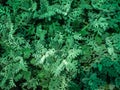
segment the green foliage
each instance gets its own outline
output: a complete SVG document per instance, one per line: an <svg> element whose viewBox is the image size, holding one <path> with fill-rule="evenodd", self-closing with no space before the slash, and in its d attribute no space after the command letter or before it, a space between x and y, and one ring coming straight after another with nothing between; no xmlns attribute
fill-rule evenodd
<svg viewBox="0 0 120 90"><path fill-rule="evenodd" d="M120 88L120 52L120 0L1 0L0 3L0 90L62 90L119 90Z"/></svg>

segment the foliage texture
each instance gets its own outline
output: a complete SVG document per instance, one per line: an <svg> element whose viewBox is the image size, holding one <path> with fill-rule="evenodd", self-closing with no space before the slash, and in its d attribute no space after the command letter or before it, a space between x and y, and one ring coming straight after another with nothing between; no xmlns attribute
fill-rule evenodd
<svg viewBox="0 0 120 90"><path fill-rule="evenodd" d="M0 0L0 90L120 90L120 0Z"/></svg>

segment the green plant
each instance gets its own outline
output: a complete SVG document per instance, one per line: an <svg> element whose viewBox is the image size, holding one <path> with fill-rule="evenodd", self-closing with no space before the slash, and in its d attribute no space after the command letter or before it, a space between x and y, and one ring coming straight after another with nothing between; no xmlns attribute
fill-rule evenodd
<svg viewBox="0 0 120 90"><path fill-rule="evenodd" d="M120 73L120 54L120 26L120 0L59 0L1 0L0 3L0 90L13 90L17 89L26 90L32 89L33 90L84 90L113 90L120 89L119 77Z"/></svg>

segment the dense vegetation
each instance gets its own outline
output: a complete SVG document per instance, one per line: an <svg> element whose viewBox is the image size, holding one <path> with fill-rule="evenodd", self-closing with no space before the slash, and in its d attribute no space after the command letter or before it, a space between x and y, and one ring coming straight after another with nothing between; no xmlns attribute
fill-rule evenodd
<svg viewBox="0 0 120 90"><path fill-rule="evenodd" d="M0 0L0 90L120 90L120 0Z"/></svg>

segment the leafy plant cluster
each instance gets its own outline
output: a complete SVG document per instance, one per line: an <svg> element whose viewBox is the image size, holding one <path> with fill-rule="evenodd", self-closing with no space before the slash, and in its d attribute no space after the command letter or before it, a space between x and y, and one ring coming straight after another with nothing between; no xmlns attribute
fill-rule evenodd
<svg viewBox="0 0 120 90"><path fill-rule="evenodd" d="M0 89L3 90L64 90L120 90L120 28L120 0L1 0L0 3Z"/></svg>

